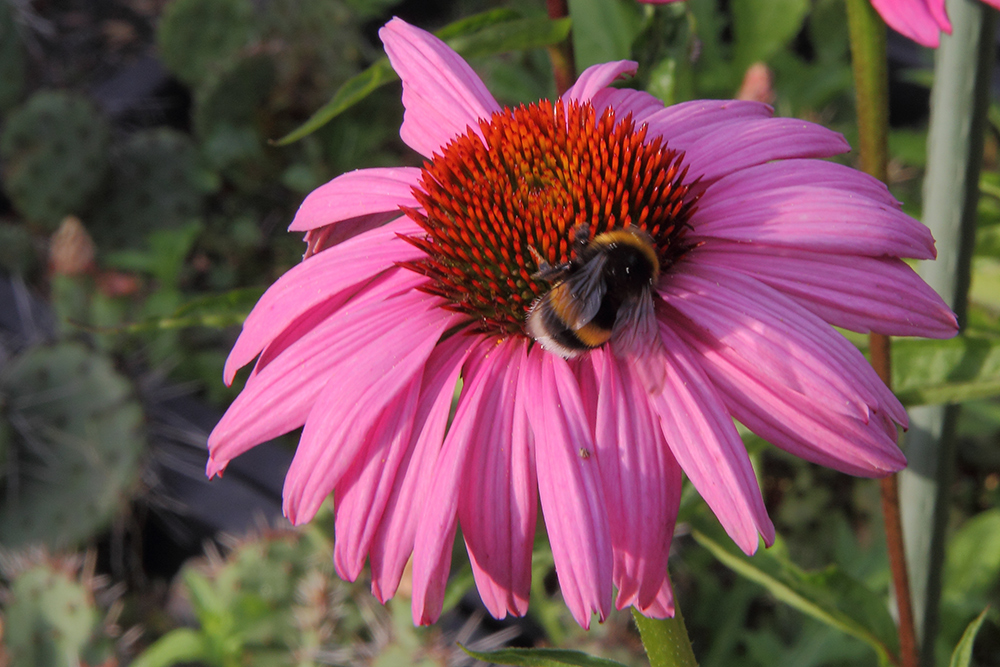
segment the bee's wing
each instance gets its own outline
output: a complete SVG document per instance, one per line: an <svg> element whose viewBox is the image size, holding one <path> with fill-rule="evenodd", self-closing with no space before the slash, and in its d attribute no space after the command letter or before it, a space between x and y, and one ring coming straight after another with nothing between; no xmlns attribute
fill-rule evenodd
<svg viewBox="0 0 1000 667"><path fill-rule="evenodd" d="M625 300L619 308L611 339L612 348L616 354L623 357L630 356L641 358L644 362L635 365L639 372L644 385L651 394L661 391L665 375L665 367L656 363L662 356L662 350L656 349L663 344L659 335L653 299L650 290L646 289L638 296Z"/></svg>
<svg viewBox="0 0 1000 667"><path fill-rule="evenodd" d="M595 317L600 307L606 291L606 285L603 273L607 258L602 254L592 259L565 280L563 289L559 290L560 297L559 302L555 304L562 319L573 330L578 330L583 327Z"/></svg>

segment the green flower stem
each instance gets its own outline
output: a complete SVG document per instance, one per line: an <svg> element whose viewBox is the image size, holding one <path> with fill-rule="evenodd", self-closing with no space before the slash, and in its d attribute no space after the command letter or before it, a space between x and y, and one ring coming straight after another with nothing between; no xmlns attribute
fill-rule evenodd
<svg viewBox="0 0 1000 667"><path fill-rule="evenodd" d="M569 33L563 41L558 44L548 47L548 51L551 62L558 95L562 95L576 80L575 62L572 39L572 33ZM569 17L568 0L546 0L549 18L554 20Z"/></svg>
<svg viewBox="0 0 1000 667"><path fill-rule="evenodd" d="M633 608L632 613L641 636L651 667L698 667L680 609L676 606L674 618L656 619L647 618Z"/></svg>
<svg viewBox="0 0 1000 667"><path fill-rule="evenodd" d="M923 218L937 240L938 260L920 263L919 272L957 314L960 326L965 323L975 235L978 185L991 74L996 13L982 3L969 0L948 1L947 8L953 27L952 36L944 35L936 57L924 191ZM910 412L910 430L905 441L909 466L901 475L900 489L917 624L925 667L933 665L949 500L948 493L954 456L954 429L958 415L958 405L914 408Z"/></svg>
<svg viewBox="0 0 1000 667"><path fill-rule="evenodd" d="M867 173L885 182L887 178L888 130L888 86L885 25L868 0L848 0L847 5L859 133L860 168ZM917 667L919 662L900 514L898 478L893 475L880 481L883 513L886 529L887 545L899 618L900 664L904 667ZM871 334L871 357L873 367L888 385L891 375L889 338L883 335Z"/></svg>

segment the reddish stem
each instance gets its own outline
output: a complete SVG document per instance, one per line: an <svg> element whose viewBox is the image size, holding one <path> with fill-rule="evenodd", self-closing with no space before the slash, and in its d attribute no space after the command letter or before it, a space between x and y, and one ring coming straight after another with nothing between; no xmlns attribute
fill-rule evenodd
<svg viewBox="0 0 1000 667"><path fill-rule="evenodd" d="M560 43L547 48L552 65L557 91L560 96L575 82L576 78L575 62L572 41L572 32ZM559 19L569 16L567 0L546 0L549 19Z"/></svg>
<svg viewBox="0 0 1000 667"><path fill-rule="evenodd" d="M899 500L898 475L894 474L880 480L881 504L884 517L888 553L899 618L900 657L902 667L918 667L918 652L911 598L908 570L905 555ZM871 333L870 338L870 353L872 366L883 381L890 387L891 371L890 338L886 335Z"/></svg>

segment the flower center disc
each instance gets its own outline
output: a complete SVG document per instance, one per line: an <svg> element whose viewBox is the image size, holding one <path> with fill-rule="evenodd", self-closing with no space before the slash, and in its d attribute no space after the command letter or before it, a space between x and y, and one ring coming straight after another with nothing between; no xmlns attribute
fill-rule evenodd
<svg viewBox="0 0 1000 667"><path fill-rule="evenodd" d="M472 129L454 139L423 168L419 187L413 190L424 211L406 209L406 213L422 227L427 236L407 238L426 253L426 258L405 265L431 278L424 290L447 299L449 308L472 316L476 331L500 335L523 334L526 314L532 303L553 286L533 276L539 269L529 247L551 265L564 264L571 259L575 229L588 224L591 237L635 224L649 234L655 244L662 271L666 270L689 249L682 239L696 199L690 196L681 152L670 150L659 136L646 142L647 126L636 129L630 114L619 123L610 107L598 117L589 103L543 101L494 113L490 121L480 120L479 134Z"/></svg>

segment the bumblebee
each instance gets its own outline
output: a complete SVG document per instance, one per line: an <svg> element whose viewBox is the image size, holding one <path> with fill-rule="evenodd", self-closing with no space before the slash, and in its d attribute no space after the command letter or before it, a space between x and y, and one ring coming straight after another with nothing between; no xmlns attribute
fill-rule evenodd
<svg viewBox="0 0 1000 667"><path fill-rule="evenodd" d="M645 231L633 226L604 232L589 241L589 226L581 225L576 230L574 240L574 255L570 262L556 266L550 265L532 248L539 270L534 277L555 283L550 291L535 301L527 314L526 332L545 349L566 358L574 357L584 351L598 347L613 339L617 351L627 351L649 337L655 324L652 295L654 286L660 275L660 264L652 238Z"/></svg>

